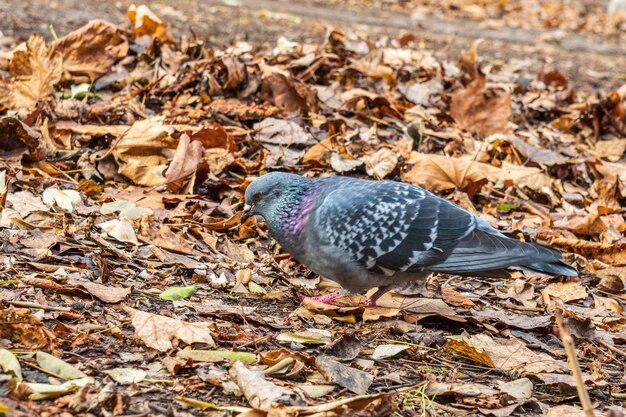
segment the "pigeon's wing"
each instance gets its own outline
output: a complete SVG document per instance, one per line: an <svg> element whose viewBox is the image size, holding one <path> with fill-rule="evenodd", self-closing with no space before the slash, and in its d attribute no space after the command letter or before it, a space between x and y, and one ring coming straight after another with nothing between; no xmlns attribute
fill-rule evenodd
<svg viewBox="0 0 626 417"><path fill-rule="evenodd" d="M476 228L477 218L470 213L418 187L402 183L383 181L378 182L349 180L336 183L334 189L326 194L318 204L312 226L321 244L339 249L364 267L372 271L389 275L399 271L417 271L445 261L455 246Z"/></svg>

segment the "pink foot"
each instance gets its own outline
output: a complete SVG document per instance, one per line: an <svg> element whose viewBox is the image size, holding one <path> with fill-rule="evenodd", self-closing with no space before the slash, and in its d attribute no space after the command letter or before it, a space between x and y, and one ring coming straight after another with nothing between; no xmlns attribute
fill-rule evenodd
<svg viewBox="0 0 626 417"><path fill-rule="evenodd" d="M339 290L334 292L319 296L313 297L307 297L299 293L298 296L301 300L309 299L321 302L327 304L339 306L344 306L344 304L333 301L336 299L350 294L350 292L346 290Z"/></svg>

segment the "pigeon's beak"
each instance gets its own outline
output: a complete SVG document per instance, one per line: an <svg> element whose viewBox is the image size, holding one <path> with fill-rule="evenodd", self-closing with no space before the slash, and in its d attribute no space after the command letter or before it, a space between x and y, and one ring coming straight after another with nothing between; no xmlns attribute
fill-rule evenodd
<svg viewBox="0 0 626 417"><path fill-rule="evenodd" d="M241 218L241 223L243 223L249 218L252 213L251 212L252 206L248 204L244 204L246 205L244 206Z"/></svg>

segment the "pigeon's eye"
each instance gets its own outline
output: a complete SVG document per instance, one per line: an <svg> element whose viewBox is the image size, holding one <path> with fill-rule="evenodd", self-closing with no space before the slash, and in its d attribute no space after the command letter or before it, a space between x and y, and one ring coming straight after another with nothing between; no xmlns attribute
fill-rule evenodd
<svg viewBox="0 0 626 417"><path fill-rule="evenodd" d="M254 200L257 201L261 200L262 198L262 194L259 192L254 195Z"/></svg>

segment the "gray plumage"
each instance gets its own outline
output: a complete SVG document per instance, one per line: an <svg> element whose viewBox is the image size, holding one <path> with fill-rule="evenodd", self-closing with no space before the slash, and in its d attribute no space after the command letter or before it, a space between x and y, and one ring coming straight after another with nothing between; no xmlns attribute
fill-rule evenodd
<svg viewBox="0 0 626 417"><path fill-rule="evenodd" d="M377 287L388 288L402 285L408 281L424 279L430 272L436 272L475 276L502 276L507 268L516 266L548 274L577 276L576 270L561 261L561 253L549 247L508 238L493 228L484 220L457 206L417 186L391 181L373 181L337 176L315 179L284 173L269 173L251 182L245 193L246 208L243 219L251 215L259 215L265 218L271 234L285 250L313 271L340 284L347 290L356 291Z"/></svg>

